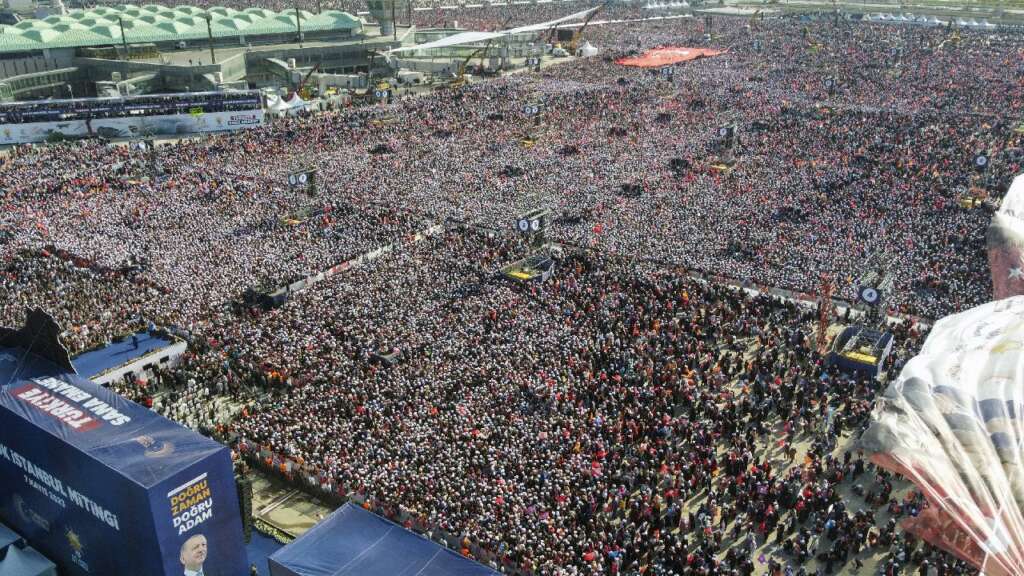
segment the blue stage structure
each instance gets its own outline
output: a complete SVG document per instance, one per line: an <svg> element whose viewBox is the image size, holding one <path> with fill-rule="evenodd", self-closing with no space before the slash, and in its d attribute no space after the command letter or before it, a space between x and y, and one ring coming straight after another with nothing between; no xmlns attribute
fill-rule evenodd
<svg viewBox="0 0 1024 576"><path fill-rule="evenodd" d="M833 341L827 359L827 363L836 365L842 370L848 373L860 373L868 375L874 378L879 378L882 374L885 363L892 350L894 339L890 332L859 325L847 326Z"/></svg>
<svg viewBox="0 0 1024 576"><path fill-rule="evenodd" d="M228 448L177 424L69 371L58 341L44 342L42 338L22 339L25 335L57 334L51 319L30 313L29 325L18 331L0 331L0 469L0 519L22 534L27 542L55 562L63 576L125 575L172 576L200 572L205 576L243 576L248 573L236 487Z"/></svg>
<svg viewBox="0 0 1024 576"><path fill-rule="evenodd" d="M246 546L247 554L250 563L256 566L257 572L257 576L269 576L268 558L282 548L284 545L273 538L254 529L252 533L250 542Z"/></svg>
<svg viewBox="0 0 1024 576"><path fill-rule="evenodd" d="M268 560L271 576L497 576L499 572L460 555L417 534L348 502L293 542L272 555Z"/></svg>

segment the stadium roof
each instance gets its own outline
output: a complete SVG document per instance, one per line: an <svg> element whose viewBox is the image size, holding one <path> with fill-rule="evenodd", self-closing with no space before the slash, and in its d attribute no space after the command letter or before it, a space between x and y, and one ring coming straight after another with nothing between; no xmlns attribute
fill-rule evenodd
<svg viewBox="0 0 1024 576"><path fill-rule="evenodd" d="M7 52L108 45L122 43L121 23L124 27L124 38L128 43L173 42L206 39L208 35L206 21L207 14L211 20L210 29L214 38L284 34L293 34L297 31L295 10L277 12L256 7L240 10L224 7L213 7L207 10L191 6L168 7L150 4L138 6L128 4L120 6L102 6L85 10L74 10L65 15L55 15L42 19L23 20L14 26L0 26L0 52ZM350 14L335 10L327 10L317 14L299 10L302 32L317 32L360 29L361 22Z"/></svg>

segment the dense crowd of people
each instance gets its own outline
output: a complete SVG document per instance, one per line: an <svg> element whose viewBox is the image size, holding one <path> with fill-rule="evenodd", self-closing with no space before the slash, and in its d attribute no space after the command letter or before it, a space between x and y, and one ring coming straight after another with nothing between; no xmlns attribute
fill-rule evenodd
<svg viewBox="0 0 1024 576"><path fill-rule="evenodd" d="M544 574L692 573L752 574L759 553L795 570L810 561L834 571L879 554L903 569L911 564L909 553L953 566L953 561L897 536L887 520L910 512L888 478L857 455L833 456L838 441L864 425L878 382L825 368L810 339L814 312L765 297L752 298L666 270L577 252L559 260L556 275L548 284L515 287L488 279L495 263L515 257L515 247L455 229L351 275L316 294L307 294L240 330L237 346L270 356L285 380L268 399L252 402L229 430L242 437L238 448L254 460L328 494L355 499L414 528L457 535L459 549L508 572ZM920 337L906 328L900 332L901 350L888 367L894 373ZM839 497L842 491L863 490L860 496ZM911 552L886 554L901 545Z"/></svg>
<svg viewBox="0 0 1024 576"><path fill-rule="evenodd" d="M190 339L190 352L179 367L115 386L120 392L197 429L235 439L239 454L332 497L353 499L512 574L850 574L869 563L885 574L968 574L968 567L895 529L924 505L921 496L867 461L850 443L865 424L879 381L841 373L815 350L812 308L728 287L717 280L809 293L829 276L843 298L852 298L868 257L885 263L895 282L887 301L892 312L935 318L990 299L983 243L987 212L960 207L960 197L983 190L998 198L1020 166L1022 86L1007 70L1024 46L1019 37L965 33L955 42L947 30L771 20L716 19L709 31L701 21L683 19L591 28L586 35L605 55L374 107L279 120L266 127L161 146L151 153L93 141L17 149L0 166L0 324L16 325L27 306L53 310L73 351L83 351L144 327L163 326ZM545 283L504 281L497 270L529 251L511 227L516 215L540 206L550 209L548 236L556 242L554 276ZM676 66L671 78L614 63L615 58L660 45L706 45L705 32L725 54ZM895 327L898 345L884 368L891 377L914 352L924 335L916 321ZM336 272L268 310L250 297L329 270ZM300 165L319 169L317 191L290 189L284 176ZM721 125L736 125L735 166L725 171ZM994 160L985 172L974 170L974 156L983 151ZM224 418L224 398L244 404L235 418ZM538 105L540 115L523 117L524 104Z"/></svg>
<svg viewBox="0 0 1024 576"><path fill-rule="evenodd" d="M0 179L13 198L4 219L16 249L49 244L109 266L143 263L145 277L191 301L173 310L196 322L213 305L251 285L271 284L318 271L389 236L401 237L425 219L454 219L505 228L521 210L549 206L555 239L664 262L749 283L815 292L823 272L835 277L843 297L851 297L868 255L888 264L896 283L889 302L900 311L933 318L987 299L981 228L988 222L983 210L963 210L957 201L978 188L1000 193L1019 165L1021 86L1003 72L1020 47L1018 38L964 33L959 44L946 43L945 30L872 26L834 27L775 21L750 31L734 21L718 24L726 54L678 66L672 81L598 57L480 84L456 92L412 98L389 106L279 122L270 127L158 149L161 179L136 178L149 165L126 148L84 143L27 152L10 161ZM681 20L643 23L636 28L595 27L591 40L613 55L644 46L701 42L702 24ZM302 157L310 157L325 175L319 198L288 190L284 177ZM723 123L738 126L737 165L727 174L714 169L724 155L716 130ZM280 226L280 219L302 209L317 215L296 226ZM984 151L994 158L985 174L973 170L974 155ZM224 263L210 246L229 244L236 258ZM521 110L526 103L541 104L539 118L524 119ZM831 95L822 83L827 76L841 79ZM902 55L894 62L889 47Z"/></svg>

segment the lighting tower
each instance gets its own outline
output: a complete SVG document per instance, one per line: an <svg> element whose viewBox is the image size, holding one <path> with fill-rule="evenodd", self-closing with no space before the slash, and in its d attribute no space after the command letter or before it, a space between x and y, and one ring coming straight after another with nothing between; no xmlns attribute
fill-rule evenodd
<svg viewBox="0 0 1024 576"><path fill-rule="evenodd" d="M397 4L400 0L367 0L369 11L372 17L380 23L380 36L396 35L395 24L395 15Z"/></svg>

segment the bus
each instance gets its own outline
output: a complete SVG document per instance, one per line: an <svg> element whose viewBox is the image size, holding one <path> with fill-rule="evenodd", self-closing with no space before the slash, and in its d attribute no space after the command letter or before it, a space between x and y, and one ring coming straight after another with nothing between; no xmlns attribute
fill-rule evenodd
<svg viewBox="0 0 1024 576"><path fill-rule="evenodd" d="M66 99L57 99L0 103L0 145L95 137L110 139L129 138L146 138L254 128L264 124L263 98L258 91L225 91Z"/></svg>

